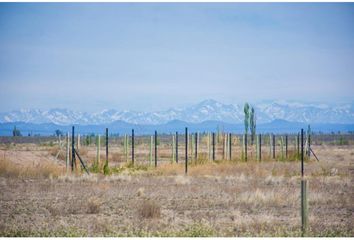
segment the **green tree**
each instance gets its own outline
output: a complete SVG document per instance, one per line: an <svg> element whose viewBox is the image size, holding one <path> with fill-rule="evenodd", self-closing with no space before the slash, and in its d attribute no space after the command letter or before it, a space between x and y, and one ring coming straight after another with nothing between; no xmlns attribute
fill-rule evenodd
<svg viewBox="0 0 354 240"><path fill-rule="evenodd" d="M19 132L21 131L17 129L15 125L13 131L13 136L22 136L21 132Z"/></svg>
<svg viewBox="0 0 354 240"><path fill-rule="evenodd" d="M250 112L249 121L251 136L251 145L253 145L256 134L256 120L255 111L253 107L252 107Z"/></svg>
<svg viewBox="0 0 354 240"><path fill-rule="evenodd" d="M58 128L56 131L55 129L55 135L58 137L63 135L62 130L61 132Z"/></svg>
<svg viewBox="0 0 354 240"><path fill-rule="evenodd" d="M249 124L249 116L250 118L249 108L250 108L248 103L246 102L244 106L244 112L245 116L244 120L245 132L246 136L248 134Z"/></svg>

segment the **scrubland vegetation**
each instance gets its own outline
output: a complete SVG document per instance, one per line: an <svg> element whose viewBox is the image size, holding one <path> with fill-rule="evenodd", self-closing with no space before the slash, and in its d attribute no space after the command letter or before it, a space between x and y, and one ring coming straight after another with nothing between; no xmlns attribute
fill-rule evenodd
<svg viewBox="0 0 354 240"><path fill-rule="evenodd" d="M191 236L301 236L300 203L300 162L294 157L295 153L289 150L289 159L271 158L267 147L264 147L262 161L256 161L254 152L249 151L250 156L247 161L240 159L241 151L236 145L233 149L233 158L229 160L222 160L219 147L216 161L209 160L205 148L201 148L198 159L191 158L187 175L184 174L184 151L180 150L179 164L170 162L171 145L162 143L159 147L159 161L157 169L149 161L149 148L147 144L138 145L136 149L136 161L134 165L126 159L120 144L110 146L109 162L110 174L103 175L105 159L104 151L101 152L101 161L96 170L93 168L96 157L96 146L81 146L80 153L90 168L90 176L78 167L75 173L65 170L65 151L56 157L59 149L56 143L50 144L23 143L14 145L1 144L0 157L0 236ZM309 182L309 229L306 236L354 236L353 227L353 170L354 156L353 143L349 140L348 145L316 144L313 148L320 160L307 159L305 165L305 175Z"/></svg>

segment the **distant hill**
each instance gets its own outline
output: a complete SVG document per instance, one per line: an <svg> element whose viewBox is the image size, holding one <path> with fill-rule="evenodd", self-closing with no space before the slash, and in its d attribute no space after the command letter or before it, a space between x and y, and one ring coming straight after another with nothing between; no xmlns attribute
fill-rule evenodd
<svg viewBox="0 0 354 240"><path fill-rule="evenodd" d="M108 124L88 125L81 125L75 124L76 130L77 133L86 134L104 134L105 128L108 127L111 134L130 134L133 127L136 135L154 134L155 129L160 134L164 133L167 134L173 133L177 131L182 134L184 133L185 127L188 127L190 132L207 132L212 131L216 132L217 130L235 133L244 133L244 128L243 124L235 124L218 121L206 121L199 123L190 123L178 120L174 120L164 124L152 125L134 124L121 121L116 121ZM56 129L60 129L63 133L71 131L71 125L67 125L65 126L52 123L40 123L42 124L19 122L13 122L11 123L0 123L0 136L11 136L14 126L21 131L22 135L28 135L30 132L32 135L39 134L43 136L49 135L53 135ZM269 123L258 124L257 129L257 133L297 133L302 128L307 129L307 123L290 122L283 120L275 120ZM329 133L332 132L345 132L354 131L354 124L346 124L316 123L311 125L312 131L317 132Z"/></svg>

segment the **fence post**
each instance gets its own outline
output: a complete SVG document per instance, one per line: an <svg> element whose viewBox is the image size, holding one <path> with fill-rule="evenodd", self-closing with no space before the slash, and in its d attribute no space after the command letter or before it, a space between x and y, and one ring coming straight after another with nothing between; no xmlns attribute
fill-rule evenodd
<svg viewBox="0 0 354 240"><path fill-rule="evenodd" d="M245 157L244 156L244 151L245 147L244 146L245 138L245 134L242 134L242 141L240 145L241 145L241 160L243 161Z"/></svg>
<svg viewBox="0 0 354 240"><path fill-rule="evenodd" d="M259 137L260 136L256 135L256 143L255 147L256 151L256 160L259 161Z"/></svg>
<svg viewBox="0 0 354 240"><path fill-rule="evenodd" d="M212 158L214 162L215 160L215 134L213 131L212 136Z"/></svg>
<svg viewBox="0 0 354 240"><path fill-rule="evenodd" d="M96 159L97 167L99 166L100 162L100 135L97 136L96 145L97 150L96 155Z"/></svg>
<svg viewBox="0 0 354 240"><path fill-rule="evenodd" d="M174 163L175 159L175 148L174 150L175 144L175 135L172 134L172 140L171 149L172 153L171 156L172 154L171 163Z"/></svg>
<svg viewBox="0 0 354 240"><path fill-rule="evenodd" d="M301 176L303 179L304 175L304 151L303 147L304 148L303 129L301 129Z"/></svg>
<svg viewBox="0 0 354 240"><path fill-rule="evenodd" d="M79 150L80 146L80 134L78 134L77 137L77 150Z"/></svg>
<svg viewBox="0 0 354 240"><path fill-rule="evenodd" d="M129 150L129 137L127 133L126 136L126 162L128 162L128 157L129 153L128 148Z"/></svg>
<svg viewBox="0 0 354 240"><path fill-rule="evenodd" d="M152 152L153 140L153 136L150 136L150 157L149 161L150 167L152 164Z"/></svg>
<svg viewBox="0 0 354 240"><path fill-rule="evenodd" d="M284 158L284 140L282 135L280 139L281 151L281 160L285 159Z"/></svg>
<svg viewBox="0 0 354 240"><path fill-rule="evenodd" d="M272 136L273 135L269 134L269 158L272 158Z"/></svg>
<svg viewBox="0 0 354 240"><path fill-rule="evenodd" d="M178 163L178 132L176 132L176 144L175 148L176 152L176 163Z"/></svg>
<svg viewBox="0 0 354 240"><path fill-rule="evenodd" d="M70 143L69 132L67 132L66 141L66 173L68 173L69 162L70 156Z"/></svg>
<svg viewBox="0 0 354 240"><path fill-rule="evenodd" d="M155 129L155 169L157 166L157 132Z"/></svg>
<svg viewBox="0 0 354 240"><path fill-rule="evenodd" d="M310 150L311 152L310 148L311 150L311 137L310 124L308 127L308 139L307 143L308 141L307 152L308 158L310 159L311 154Z"/></svg>
<svg viewBox="0 0 354 240"><path fill-rule="evenodd" d="M74 130L74 126L72 126L72 159L71 166L73 172L74 170L74 166L76 169L76 165L75 152L75 139Z"/></svg>
<svg viewBox="0 0 354 240"><path fill-rule="evenodd" d="M196 131L195 136L195 160L197 160L198 156L198 134Z"/></svg>
<svg viewBox="0 0 354 240"><path fill-rule="evenodd" d="M124 134L123 145L123 149L124 157L126 158L126 134ZM127 162L127 159L125 159L126 160Z"/></svg>
<svg viewBox="0 0 354 240"><path fill-rule="evenodd" d="M191 142L190 140L191 148L191 158L193 161L194 156L193 152L194 154L194 134L193 133L189 134L191 135Z"/></svg>
<svg viewBox="0 0 354 240"><path fill-rule="evenodd" d="M300 136L298 132L297 137L297 159L301 158L300 157Z"/></svg>
<svg viewBox="0 0 354 240"><path fill-rule="evenodd" d="M225 152L226 154L225 150L226 146L225 145L225 139L226 141L225 137L225 133L222 133L221 137L222 139L222 158L224 161L225 157Z"/></svg>
<svg viewBox="0 0 354 240"><path fill-rule="evenodd" d="M288 159L288 135L286 135L285 138L285 151L286 159Z"/></svg>
<svg viewBox="0 0 354 240"><path fill-rule="evenodd" d="M247 134L245 134L245 143L244 141L245 145L245 161L247 161Z"/></svg>
<svg viewBox="0 0 354 240"><path fill-rule="evenodd" d="M106 128L106 161L108 167L108 128Z"/></svg>
<svg viewBox="0 0 354 240"><path fill-rule="evenodd" d="M275 136L276 135L272 134L273 140L273 145L272 143L273 147L273 158L274 160L276 155L275 152Z"/></svg>
<svg viewBox="0 0 354 240"><path fill-rule="evenodd" d="M187 174L188 170L188 129L186 126L185 131L185 174Z"/></svg>
<svg viewBox="0 0 354 240"><path fill-rule="evenodd" d="M262 136L263 135L259 134L259 161L263 160L262 159Z"/></svg>
<svg viewBox="0 0 354 240"><path fill-rule="evenodd" d="M232 135L233 134L229 133L229 160L232 160Z"/></svg>
<svg viewBox="0 0 354 240"><path fill-rule="evenodd" d="M207 144L208 156L208 160L212 159L211 158L211 146L210 148L211 142L211 135L209 131L208 133L208 139Z"/></svg>
<svg viewBox="0 0 354 240"><path fill-rule="evenodd" d="M301 212L302 232L302 236L304 236L306 232L307 228L308 220L308 215L307 196L307 180L304 179L304 139L303 129L301 129Z"/></svg>
<svg viewBox="0 0 354 240"><path fill-rule="evenodd" d="M301 215L302 231L302 235L303 237L306 233L308 226L308 201L307 197L308 187L308 181L304 179L302 179L301 182Z"/></svg>
<svg viewBox="0 0 354 240"><path fill-rule="evenodd" d="M135 141L134 136L134 129L132 129L132 163L134 166L134 156L135 158L134 153L134 139Z"/></svg>

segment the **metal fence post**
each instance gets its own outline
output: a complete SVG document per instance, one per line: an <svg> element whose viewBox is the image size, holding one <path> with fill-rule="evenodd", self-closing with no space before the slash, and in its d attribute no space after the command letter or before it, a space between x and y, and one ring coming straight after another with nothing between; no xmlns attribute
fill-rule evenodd
<svg viewBox="0 0 354 240"><path fill-rule="evenodd" d="M185 131L185 174L187 174L188 170L188 129L186 126Z"/></svg>
<svg viewBox="0 0 354 240"><path fill-rule="evenodd" d="M135 140L134 137L134 129L132 129L132 163L134 166L134 156L135 158L134 153L134 143L135 145L134 140Z"/></svg>
<svg viewBox="0 0 354 240"><path fill-rule="evenodd" d="M214 162L215 160L215 134L213 131L212 136L212 156Z"/></svg>
<svg viewBox="0 0 354 240"><path fill-rule="evenodd" d="M175 148L176 154L176 163L178 163L178 132L176 132L176 143L174 144L176 144Z"/></svg>
<svg viewBox="0 0 354 240"><path fill-rule="evenodd" d="M75 150L75 139L74 126L72 126L72 159L71 166L73 172L74 170L74 166L76 169L76 165Z"/></svg>
<svg viewBox="0 0 354 240"><path fill-rule="evenodd" d="M155 169L157 166L157 132L155 129Z"/></svg>

